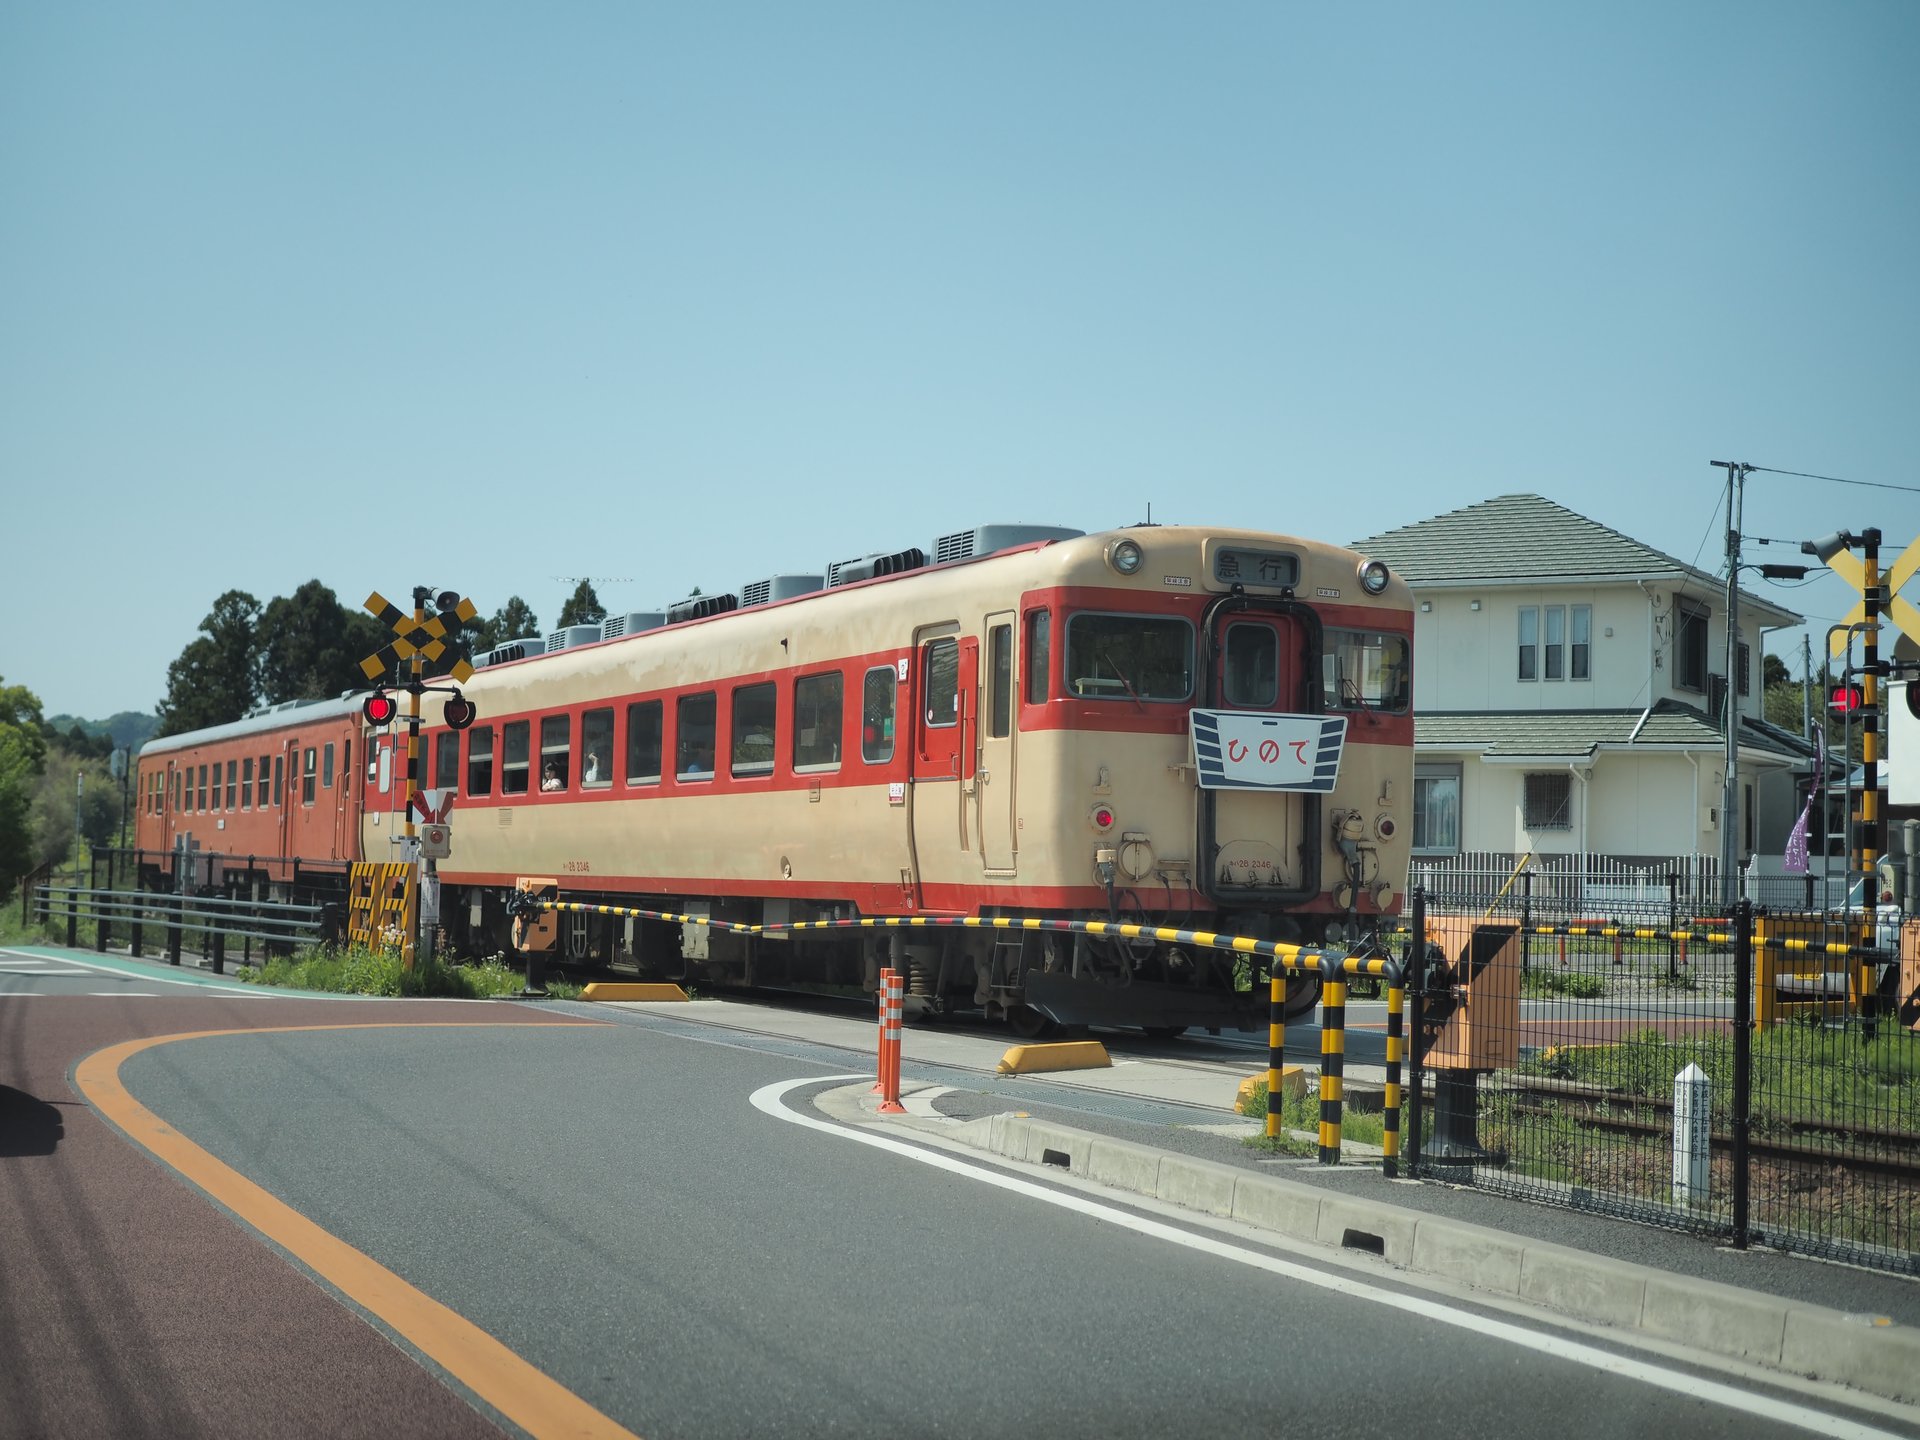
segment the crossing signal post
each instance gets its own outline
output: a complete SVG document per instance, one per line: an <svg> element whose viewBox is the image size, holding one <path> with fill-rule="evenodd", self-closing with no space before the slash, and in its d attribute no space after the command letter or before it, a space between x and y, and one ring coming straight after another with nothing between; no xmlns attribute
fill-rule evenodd
<svg viewBox="0 0 1920 1440"><path fill-rule="evenodd" d="M376 591L368 597L364 607L392 631L393 639L360 663L364 674L378 686L363 705L363 714L372 725L390 724L399 718L397 699L386 691L387 684L407 692L406 800L403 845L410 862L420 854L414 818L420 806L420 701L426 691L451 692L443 714L449 727L459 731L472 723L478 711L457 689L474 673L458 631L478 614L471 601L450 590L434 596L430 587L415 587L411 615L397 608ZM412 969L419 944L421 905L415 901L402 921L403 968ZM437 911L437 869L435 859L427 858L421 884L413 888ZM435 614L427 614L430 596ZM435 680L451 680L451 684L435 685Z"/></svg>

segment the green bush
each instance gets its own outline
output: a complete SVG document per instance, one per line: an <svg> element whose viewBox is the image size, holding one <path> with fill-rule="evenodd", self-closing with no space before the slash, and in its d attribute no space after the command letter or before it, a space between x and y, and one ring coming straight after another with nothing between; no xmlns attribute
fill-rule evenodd
<svg viewBox="0 0 1920 1440"><path fill-rule="evenodd" d="M474 965L450 963L436 957L420 959L410 973L403 969L399 952L353 946L342 948L313 948L293 956L270 959L260 967L239 971L240 978L250 983L322 992L394 997L454 998L471 999L519 995L525 986L524 975L495 958ZM567 982L549 981L547 991L553 998L575 998L580 988Z"/></svg>

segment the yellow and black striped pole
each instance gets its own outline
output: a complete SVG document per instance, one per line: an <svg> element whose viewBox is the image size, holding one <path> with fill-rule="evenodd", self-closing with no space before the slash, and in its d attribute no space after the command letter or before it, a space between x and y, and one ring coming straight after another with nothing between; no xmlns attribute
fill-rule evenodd
<svg viewBox="0 0 1920 1440"><path fill-rule="evenodd" d="M1286 975L1277 955L1273 960L1270 973L1269 1060L1267 1079L1267 1107L1265 1134L1270 1140L1280 1134L1284 1098L1283 1091Z"/></svg>
<svg viewBox="0 0 1920 1440"><path fill-rule="evenodd" d="M1340 1156L1343 1095L1345 1011L1347 984L1342 973L1335 971L1324 979L1321 1009L1320 1145L1319 1162L1328 1165L1338 1164Z"/></svg>
<svg viewBox="0 0 1920 1440"><path fill-rule="evenodd" d="M415 647L408 660L410 681L407 726L406 800L403 851L410 865L417 865L415 805L419 790L419 762L422 674L425 656ZM407 911L403 923L403 970L412 971L418 950L420 922L419 887L417 877L407 892ZM415 587L413 620L416 631L425 626L426 588Z"/></svg>
<svg viewBox="0 0 1920 1440"><path fill-rule="evenodd" d="M1879 529L1870 527L1861 534L1864 568L1863 684L1862 689L1862 780L1857 834L1849 848L1855 855L1854 871L1872 875L1881 853L1879 778L1880 727L1879 722L1880 669L1878 640L1880 605ZM1867 896L1864 909L1871 917L1878 897L1876 890Z"/></svg>
<svg viewBox="0 0 1920 1440"><path fill-rule="evenodd" d="M1399 1139L1401 1092L1401 1070L1405 997L1404 978L1396 974L1389 982L1387 992L1387 1023L1385 1057L1386 1061L1383 1106L1383 1173L1389 1178L1397 1178L1399 1171Z"/></svg>

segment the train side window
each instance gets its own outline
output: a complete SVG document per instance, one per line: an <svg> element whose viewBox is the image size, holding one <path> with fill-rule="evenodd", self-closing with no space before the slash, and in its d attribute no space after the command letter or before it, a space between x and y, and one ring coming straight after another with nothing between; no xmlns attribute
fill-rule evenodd
<svg viewBox="0 0 1920 1440"><path fill-rule="evenodd" d="M776 711L776 686L772 681L734 688L732 698L730 771L734 776L758 776L771 774L774 767Z"/></svg>
<svg viewBox="0 0 1920 1440"><path fill-rule="evenodd" d="M242 810L251 810L253 802L253 784L254 758L249 756L243 759L242 764L240 798Z"/></svg>
<svg viewBox="0 0 1920 1440"><path fill-rule="evenodd" d="M276 807L283 805L285 759L284 755L275 755L273 762L273 802Z"/></svg>
<svg viewBox="0 0 1920 1440"><path fill-rule="evenodd" d="M958 641L951 638L934 640L923 647L923 681L926 700L926 722L929 728L948 728L957 724L959 699L958 692Z"/></svg>
<svg viewBox="0 0 1920 1440"><path fill-rule="evenodd" d="M611 785L614 730L614 711L609 707L585 711L582 718L581 738L583 753L580 781L582 788L604 789Z"/></svg>
<svg viewBox="0 0 1920 1440"><path fill-rule="evenodd" d="M1236 622L1228 625L1225 636L1223 672L1221 686L1223 704L1249 708L1270 708L1278 702L1279 637L1277 631L1265 623Z"/></svg>
<svg viewBox="0 0 1920 1440"><path fill-rule="evenodd" d="M1025 700L1027 704L1037 705L1045 703L1049 696L1050 640L1050 611L1042 609L1029 612L1026 618L1025 685Z"/></svg>
<svg viewBox="0 0 1920 1440"><path fill-rule="evenodd" d="M502 795L527 793L529 786L529 752L531 733L531 721L521 720L504 724L502 733L503 749L500 771L500 791Z"/></svg>
<svg viewBox="0 0 1920 1440"><path fill-rule="evenodd" d="M302 772L301 796L302 806L312 806L316 799L317 761L317 751L313 746L304 749Z"/></svg>
<svg viewBox="0 0 1920 1440"><path fill-rule="evenodd" d="M237 781L238 763L237 759L230 759L226 765L226 810L231 811L237 810Z"/></svg>
<svg viewBox="0 0 1920 1440"><path fill-rule="evenodd" d="M218 812L222 810L222 790L221 765L217 761L212 764L212 774L209 812Z"/></svg>
<svg viewBox="0 0 1920 1440"><path fill-rule="evenodd" d="M1011 733L1012 687L1012 625L996 625L989 628L988 641L989 663L988 667L989 693L987 709L990 738L1006 738Z"/></svg>
<svg viewBox="0 0 1920 1440"><path fill-rule="evenodd" d="M843 676L837 672L798 677L795 683L794 702L793 769L797 772L838 770L840 761L843 717Z"/></svg>
<svg viewBox="0 0 1920 1440"><path fill-rule="evenodd" d="M494 734L491 726L473 728L468 734L467 755L467 793L469 797L483 797L492 794Z"/></svg>
<svg viewBox="0 0 1920 1440"><path fill-rule="evenodd" d="M628 785L657 784L661 778L663 743L663 703L656 699L628 704L627 713L627 744L626 777Z"/></svg>
<svg viewBox="0 0 1920 1440"><path fill-rule="evenodd" d="M321 788L330 790L333 786L334 774L335 746L330 742L324 746L322 759L321 782Z"/></svg>
<svg viewBox="0 0 1920 1440"><path fill-rule="evenodd" d="M268 780L270 765L270 756L262 755L259 760L258 773L258 781L259 785L258 800L259 807L263 809L268 807L269 801ZM278 803L276 794L274 803Z"/></svg>
<svg viewBox="0 0 1920 1440"><path fill-rule="evenodd" d="M196 809L203 814L208 811L208 766L203 764L198 767L198 802Z"/></svg>
<svg viewBox="0 0 1920 1440"><path fill-rule="evenodd" d="M458 789L460 734L455 731L445 731L436 736L434 780L434 788L450 791Z"/></svg>
<svg viewBox="0 0 1920 1440"><path fill-rule="evenodd" d="M564 714L541 717L541 789L547 793L568 790L572 780L571 759L571 734L570 717Z"/></svg>
<svg viewBox="0 0 1920 1440"><path fill-rule="evenodd" d="M715 692L709 691L680 697L676 710L676 779L711 779L714 773L717 706Z"/></svg>
<svg viewBox="0 0 1920 1440"><path fill-rule="evenodd" d="M895 746L895 713L898 682L893 666L883 666L867 670L864 680L862 710L862 759L869 764L880 764L892 760Z"/></svg>

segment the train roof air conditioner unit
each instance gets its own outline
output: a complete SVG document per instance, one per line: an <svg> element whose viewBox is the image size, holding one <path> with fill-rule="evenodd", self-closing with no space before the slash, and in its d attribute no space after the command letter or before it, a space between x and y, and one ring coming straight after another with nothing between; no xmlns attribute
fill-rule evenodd
<svg viewBox="0 0 1920 1440"><path fill-rule="evenodd" d="M693 596L669 605L665 613L669 624L698 619L735 610L739 607L738 597L732 594Z"/></svg>
<svg viewBox="0 0 1920 1440"><path fill-rule="evenodd" d="M748 583L742 587L740 594L741 609L770 603L820 591L824 585L824 577L817 575L786 574Z"/></svg>
<svg viewBox="0 0 1920 1440"><path fill-rule="evenodd" d="M1018 525L986 525L941 536L934 541L934 560L936 564L988 555L999 551L1046 541L1066 540L1083 536L1085 531L1061 527Z"/></svg>
<svg viewBox="0 0 1920 1440"><path fill-rule="evenodd" d="M827 588L833 588L872 578L896 574L923 567L928 563L925 553L916 547L897 552L872 554L859 558L830 564L827 573Z"/></svg>
<svg viewBox="0 0 1920 1440"><path fill-rule="evenodd" d="M572 625L549 634L546 648L549 653L596 641L600 638L600 624Z"/></svg>
<svg viewBox="0 0 1920 1440"><path fill-rule="evenodd" d="M601 633L602 639L613 639L657 628L666 622L663 612L631 612L619 617L610 616L603 622Z"/></svg>

